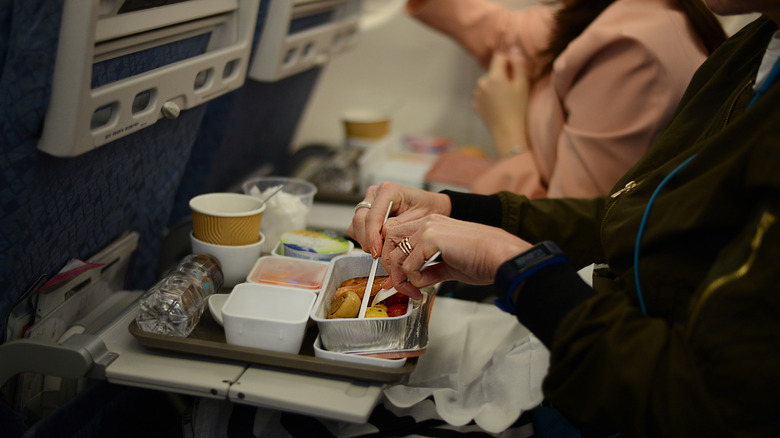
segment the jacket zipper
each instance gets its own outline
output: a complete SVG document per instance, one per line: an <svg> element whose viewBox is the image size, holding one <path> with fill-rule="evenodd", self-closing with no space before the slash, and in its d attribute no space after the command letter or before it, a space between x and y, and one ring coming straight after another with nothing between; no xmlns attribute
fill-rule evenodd
<svg viewBox="0 0 780 438"><path fill-rule="evenodd" d="M625 186L619 190L609 195L613 200L608 207L606 212L602 218L600 230L603 235L606 220L610 213L616 203L617 199L623 195L629 192L639 185L642 181L638 182L633 180L625 184Z"/></svg>
<svg viewBox="0 0 780 438"><path fill-rule="evenodd" d="M738 101L740 96L744 93L746 89L753 85L753 79L750 79L740 90L735 97L732 102L727 112L726 117L723 123L723 128L725 128L733 114L734 109Z"/></svg>
<svg viewBox="0 0 780 438"><path fill-rule="evenodd" d="M638 183L632 180L627 183L623 188L614 193L610 195L611 198L616 199L622 195L623 193L627 193L638 185Z"/></svg>
<svg viewBox="0 0 780 438"><path fill-rule="evenodd" d="M757 256L757 252L761 245L763 237L771 226L777 221L776 216L768 212L764 212L759 223L755 234L750 245L751 252L746 261L740 267L733 271L715 279L705 289L694 308L686 331L686 336L690 337L692 330L704 304L711 296L714 292L726 284L742 278L748 273L754 262Z"/></svg>
<svg viewBox="0 0 780 438"><path fill-rule="evenodd" d="M731 281L738 279L744 276L752 265L755 258L755 253L766 230L775 220L775 216L765 211L759 224L756 234L751 242L751 253L746 262L736 270L730 273L719 277L709 284L702 294L693 311L686 332L689 337L694 323L697 318L703 304L716 289ZM739 91L736 96L732 101L729 107L723 124L724 129L730 120L739 97L754 83L751 78Z"/></svg>
<svg viewBox="0 0 780 438"><path fill-rule="evenodd" d="M625 186L619 190L609 195L614 201L609 206L601 221L600 231L603 235L606 220L611 212L618 198L632 190L642 182L633 180L625 184ZM730 120L740 95L753 84L753 80L751 78L740 90L729 106L723 125L724 129Z"/></svg>

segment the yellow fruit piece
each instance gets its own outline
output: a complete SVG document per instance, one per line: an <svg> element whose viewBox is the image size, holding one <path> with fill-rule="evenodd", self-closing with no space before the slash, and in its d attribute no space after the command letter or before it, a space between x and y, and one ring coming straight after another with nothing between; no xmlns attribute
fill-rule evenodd
<svg viewBox="0 0 780 438"><path fill-rule="evenodd" d="M366 318L388 317L387 310L386 306L380 304L380 305L371 306L366 309Z"/></svg>
<svg viewBox="0 0 780 438"><path fill-rule="evenodd" d="M329 319L340 318L354 318L358 316L361 304L361 300L355 291L348 291L334 300L329 310L328 317Z"/></svg>

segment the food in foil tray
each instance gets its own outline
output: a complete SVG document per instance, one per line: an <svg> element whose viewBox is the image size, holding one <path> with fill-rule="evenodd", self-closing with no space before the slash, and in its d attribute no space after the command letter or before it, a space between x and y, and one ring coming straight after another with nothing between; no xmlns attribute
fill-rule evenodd
<svg viewBox="0 0 780 438"><path fill-rule="evenodd" d="M341 318L356 318L358 315L367 283L369 277L358 277L345 280L335 292L333 301L330 306L328 314L328 319ZM365 313L366 318L378 317L387 317L402 316L406 314L408 306L408 297L400 293L396 293L386 299L367 308ZM389 276L377 276L374 280L370 294L374 297L381 289L381 283Z"/></svg>

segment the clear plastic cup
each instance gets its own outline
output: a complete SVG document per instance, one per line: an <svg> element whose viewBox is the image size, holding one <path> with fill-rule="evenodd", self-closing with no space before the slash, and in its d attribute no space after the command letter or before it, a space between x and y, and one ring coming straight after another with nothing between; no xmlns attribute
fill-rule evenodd
<svg viewBox="0 0 780 438"><path fill-rule="evenodd" d="M260 230L264 235L266 240L263 244L262 252L269 255L278 243L282 234L289 231L306 229L309 215L317 189L315 185L302 179L283 177L259 177L247 180L241 185L245 194L264 200L279 185L283 186L282 190L266 202Z"/></svg>

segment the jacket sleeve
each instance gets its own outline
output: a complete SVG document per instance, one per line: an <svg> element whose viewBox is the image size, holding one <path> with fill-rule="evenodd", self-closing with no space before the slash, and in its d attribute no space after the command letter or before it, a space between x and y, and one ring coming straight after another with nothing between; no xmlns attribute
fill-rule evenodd
<svg viewBox="0 0 780 438"><path fill-rule="evenodd" d="M421 22L452 38L477 59L483 67L487 67L494 51L503 44L514 44L518 46L529 68L535 68L534 61L537 57L538 52L547 47L554 9L546 6L534 6L520 10L515 10L484 0L418 0L407 3L407 12Z"/></svg>
<svg viewBox="0 0 780 438"><path fill-rule="evenodd" d="M602 214L607 198L603 197L588 199L561 198L555 199L538 199L530 200L526 197L508 192L500 192L498 196L501 202L502 216L501 227L531 243L537 243L544 240L552 240L566 253L573 266L578 269L593 263L604 263L606 259L601 247L600 232Z"/></svg>
<svg viewBox="0 0 780 438"><path fill-rule="evenodd" d="M705 280L697 287L687 325L671 326L664 320L643 315L619 287L612 291L603 291L573 307L553 331L550 369L543 386L546 398L584 430L601 433L615 432L604 425L617 425L626 436L780 436L780 422L775 414L780 410L780 380L776 377L780 364L780 257L780 204L757 209L742 230L718 256ZM554 278L536 275L521 291L516 307L533 296L546 294Z"/></svg>
<svg viewBox="0 0 780 438"><path fill-rule="evenodd" d="M451 217L501 228L531 243L535 243L545 240L552 240L567 253L573 266L579 268L595 263L603 263L605 259L599 240L601 221L601 214L607 198L583 199L544 199L530 200L525 196L507 192L501 192L490 196L445 190L441 192L450 197L452 208Z"/></svg>

